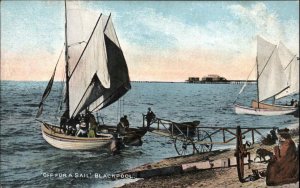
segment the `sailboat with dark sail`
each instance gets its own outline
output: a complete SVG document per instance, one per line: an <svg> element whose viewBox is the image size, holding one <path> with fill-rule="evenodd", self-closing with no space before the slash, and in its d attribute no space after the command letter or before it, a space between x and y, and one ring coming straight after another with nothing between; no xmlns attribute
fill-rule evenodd
<svg viewBox="0 0 300 188"><path fill-rule="evenodd" d="M107 107L123 96L127 91L131 89L130 80L127 65L112 22L111 15L107 16L102 14L98 15L89 11L68 7L66 0L65 2L65 75L66 79L65 88L65 111L62 117L60 126L55 125L39 120L42 124L41 128L43 137L48 143L57 148L69 150L81 150L100 149L104 147L113 147L115 143L116 138L115 134L116 128L110 131L106 127L102 128L103 132L99 131L99 124L95 123L95 119L92 113ZM37 118L41 115L44 103L51 90L55 76L56 66L54 72L43 95L42 100L40 103ZM139 138L144 135L146 131L136 131L132 130L128 136L135 138ZM81 137L78 133L80 129L93 132L92 136L87 136ZM93 119L89 123L85 119ZM77 133L71 131L74 129Z"/></svg>
<svg viewBox="0 0 300 188"><path fill-rule="evenodd" d="M250 107L248 107L237 104L234 105L235 112L238 114L263 115L268 116L293 114L297 109L297 107L293 106L275 104L275 100L284 97L299 93L299 63L295 55L294 55L280 42L278 46L271 43L258 36L257 39L257 55L256 59L257 77L257 100L253 100ZM272 104L265 103L264 101L269 99L274 99ZM241 90L239 94L244 90L245 84Z"/></svg>

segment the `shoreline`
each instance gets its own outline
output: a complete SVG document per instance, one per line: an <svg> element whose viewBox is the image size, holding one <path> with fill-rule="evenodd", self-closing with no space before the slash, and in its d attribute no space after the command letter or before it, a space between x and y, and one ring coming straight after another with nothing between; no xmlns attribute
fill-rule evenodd
<svg viewBox="0 0 300 188"><path fill-rule="evenodd" d="M232 167L227 167L207 169L200 169L189 171L184 172L179 174L168 175L164 176L156 176L148 178L139 178L132 182L124 182L120 184L116 187L128 188L143 187L185 187L189 188L200 187L213 187L211 188L220 187L272 187L266 185L266 181L264 177L257 180L241 183L238 178L236 166L230 166ZM167 158L155 163L151 163L140 166L142 168L153 166L159 168L159 163L162 166L167 166L165 160L171 159L170 166L176 164L176 159L182 159L182 164L192 162L200 158L206 158L202 156L192 155L194 156L177 157ZM209 160L220 160L227 159L234 156L234 147L233 149L222 151L213 151L218 153L214 155L209 155ZM252 163L250 169L248 169L248 165L245 165L245 177L252 175L252 169L255 169L261 171L266 169L268 163L264 162L257 163ZM292 139L294 140L295 144L299 146L299 125L293 125L288 127L292 133L293 131ZM249 150L251 154L255 155L256 149L263 148L272 151L275 144L267 146L257 143L251 146ZM290 187L294 188L299 187L299 180L297 183L287 184L280 186L275 187ZM130 170L133 170L140 167L137 167ZM294 133L296 129L298 132Z"/></svg>

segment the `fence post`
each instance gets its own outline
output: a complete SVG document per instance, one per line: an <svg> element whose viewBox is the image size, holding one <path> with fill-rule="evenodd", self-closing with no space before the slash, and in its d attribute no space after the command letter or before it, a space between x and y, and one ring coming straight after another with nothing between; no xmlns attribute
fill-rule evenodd
<svg viewBox="0 0 300 188"><path fill-rule="evenodd" d="M252 144L254 144L254 139L255 141L254 136L254 129L252 129Z"/></svg>

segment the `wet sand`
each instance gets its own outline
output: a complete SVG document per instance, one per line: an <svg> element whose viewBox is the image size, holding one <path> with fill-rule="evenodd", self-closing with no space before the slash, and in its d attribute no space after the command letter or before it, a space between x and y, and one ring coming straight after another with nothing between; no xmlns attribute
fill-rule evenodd
<svg viewBox="0 0 300 188"><path fill-rule="evenodd" d="M126 184L121 187L124 188L134 188L138 187L145 188L152 188L163 187L167 188L172 187L176 188L183 187L187 188L208 187L213 187L211 188L220 187L271 187L266 185L266 180L262 177L254 181L250 181L243 183L239 181L236 167L230 167L228 168L224 168L204 170L199 170L175 175L154 177L145 179L141 179L135 182ZM180 160L180 158L171 160L167 162L163 161L152 164L153 167L166 166L171 166L175 164L179 164L185 161L185 162L190 161L189 162L193 161L198 157L192 156L189 158L185 158L184 160ZM245 178L253 174L251 169L256 169L262 171L266 170L267 166L267 162L252 163L250 170L246 164L245 168ZM228 150L230 151L221 152L216 155L209 156L210 160L224 159L229 158L234 156L234 150ZM254 144L249 151L254 154L258 148L264 148L272 152L274 145L267 146L259 144ZM290 187L294 188L299 187L299 182L292 184L288 184L281 186L273 186L276 187ZM298 134L294 135L293 139L295 143L299 144L299 131Z"/></svg>

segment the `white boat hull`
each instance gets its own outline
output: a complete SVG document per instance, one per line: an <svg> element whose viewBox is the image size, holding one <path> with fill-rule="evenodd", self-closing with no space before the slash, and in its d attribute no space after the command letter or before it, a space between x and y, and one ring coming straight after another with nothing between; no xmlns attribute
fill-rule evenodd
<svg viewBox="0 0 300 188"><path fill-rule="evenodd" d="M255 108L247 107L235 104L234 109L236 114L242 114L255 115L268 116L285 115L289 115L294 113L297 109L298 108L286 108L274 110L272 109L259 108Z"/></svg>
<svg viewBox="0 0 300 188"><path fill-rule="evenodd" d="M50 129L46 128L44 124L42 124L42 134L44 139L51 145L57 148L65 150L91 150L110 149L111 144L114 140L113 136L109 134L106 134L99 138L93 138L81 137L69 136L56 132L50 130Z"/></svg>

